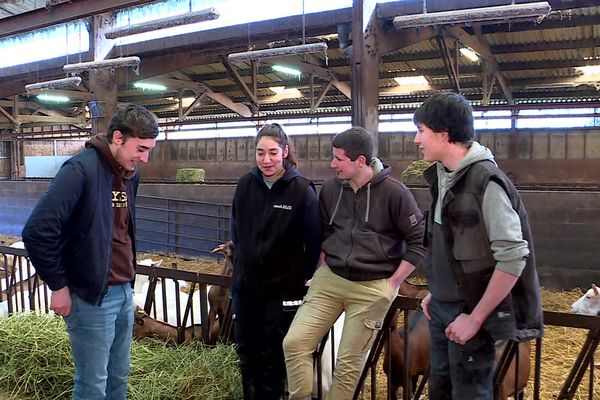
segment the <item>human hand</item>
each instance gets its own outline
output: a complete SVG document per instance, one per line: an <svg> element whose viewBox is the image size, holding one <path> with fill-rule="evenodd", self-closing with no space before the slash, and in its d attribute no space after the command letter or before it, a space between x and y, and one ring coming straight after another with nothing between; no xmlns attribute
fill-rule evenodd
<svg viewBox="0 0 600 400"><path fill-rule="evenodd" d="M389 278L389 282L391 289L393 293L397 294L400 286L402 282L401 278L400 280L395 274Z"/></svg>
<svg viewBox="0 0 600 400"><path fill-rule="evenodd" d="M448 339L458 344L463 345L469 340L474 337L481 328L481 324L476 321L470 314L461 313L454 321L449 324L445 331L445 333Z"/></svg>
<svg viewBox="0 0 600 400"><path fill-rule="evenodd" d="M52 292L51 297L50 305L50 309L54 311L55 314L64 317L69 315L71 310L72 304L71 298L69 290L67 286L66 286L56 291Z"/></svg>
<svg viewBox="0 0 600 400"><path fill-rule="evenodd" d="M431 300L431 293L429 293L422 299L421 303L421 307L424 313L428 320L431 320L431 316L429 312L429 304Z"/></svg>

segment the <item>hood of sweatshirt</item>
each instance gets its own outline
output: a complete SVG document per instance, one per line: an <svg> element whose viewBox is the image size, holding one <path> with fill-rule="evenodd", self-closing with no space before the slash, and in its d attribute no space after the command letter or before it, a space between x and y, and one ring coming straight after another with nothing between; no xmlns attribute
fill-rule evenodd
<svg viewBox="0 0 600 400"><path fill-rule="evenodd" d="M95 148L109 165L113 173L113 174L121 176L124 179L130 179L134 177L136 173L135 169L134 171L129 171L121 167L112 154L109 145L107 137L99 134L94 136L88 141L84 144L86 148Z"/></svg>
<svg viewBox="0 0 600 400"><path fill-rule="evenodd" d="M452 188L455 184L465 172L466 168L474 163L485 160L491 161L495 163L494 157L491 150L477 142L474 141L469 148L467 153L454 171L447 171L441 162L437 162L438 189L439 193L435 209L434 221L441 224L441 206L445 195L448 190Z"/></svg>

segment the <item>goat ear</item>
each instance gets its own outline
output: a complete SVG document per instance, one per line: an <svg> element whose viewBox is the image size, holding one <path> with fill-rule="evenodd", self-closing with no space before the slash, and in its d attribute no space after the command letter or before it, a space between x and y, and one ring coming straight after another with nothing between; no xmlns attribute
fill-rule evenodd
<svg viewBox="0 0 600 400"><path fill-rule="evenodd" d="M598 288L595 284L592 284L592 288L594 293L595 296L596 294L596 296L600 294L600 292Z"/></svg>
<svg viewBox="0 0 600 400"><path fill-rule="evenodd" d="M212 250L211 249L211 253L221 252L224 251L224 245L222 244L220 245L219 245Z"/></svg>

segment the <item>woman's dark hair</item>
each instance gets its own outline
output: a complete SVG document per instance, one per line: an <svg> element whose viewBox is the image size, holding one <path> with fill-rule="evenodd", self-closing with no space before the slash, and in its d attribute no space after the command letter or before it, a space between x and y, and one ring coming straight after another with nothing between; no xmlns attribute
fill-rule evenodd
<svg viewBox="0 0 600 400"><path fill-rule="evenodd" d="M471 141L475 138L473 115L473 111L471 106L466 98L459 94L450 92L438 92L427 99L423 103L414 113L413 120L416 125L424 124L435 132L448 132L450 143L466 143Z"/></svg>
<svg viewBox="0 0 600 400"><path fill-rule="evenodd" d="M257 145L260 139L266 136L276 141L284 151L287 144L288 147L288 154L284 161L290 164L294 167L297 167L297 162L293 145L284 131L282 126L277 123L271 123L265 125L261 128L257 134L255 141L255 145Z"/></svg>
<svg viewBox="0 0 600 400"><path fill-rule="evenodd" d="M149 139L156 138L159 134L157 118L152 112L141 106L134 104L126 104L119 107L117 111L112 118L110 122L107 134L108 141L112 144L113 133L117 130L123 134L125 140L130 137L134 137L144 139Z"/></svg>

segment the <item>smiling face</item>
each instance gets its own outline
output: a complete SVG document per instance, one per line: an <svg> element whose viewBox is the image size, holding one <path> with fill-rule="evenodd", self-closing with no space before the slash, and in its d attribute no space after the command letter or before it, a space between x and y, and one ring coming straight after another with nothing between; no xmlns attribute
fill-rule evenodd
<svg viewBox="0 0 600 400"><path fill-rule="evenodd" d="M276 140L268 136L262 136L256 145L256 162L259 169L267 179L279 176L283 174L284 170L283 160L288 156L288 147L282 148Z"/></svg>
<svg viewBox="0 0 600 400"><path fill-rule="evenodd" d="M113 132L113 136L110 148L113 155L118 164L124 169L128 171L134 171L138 163L147 163L150 152L156 145L156 138L150 138L124 137L120 131L117 130Z"/></svg>
<svg viewBox="0 0 600 400"><path fill-rule="evenodd" d="M448 132L435 132L425 124L422 123L418 125L418 129L413 142L418 145L422 152L424 160L429 162L442 161L445 151L444 151L448 136Z"/></svg>
<svg viewBox="0 0 600 400"><path fill-rule="evenodd" d="M330 164L331 168L336 171L337 176L341 179L346 180L352 180L358 176L359 172L360 164L359 159L365 157L360 156L354 161L349 158L346 154L345 150L340 148L333 147L333 158Z"/></svg>

